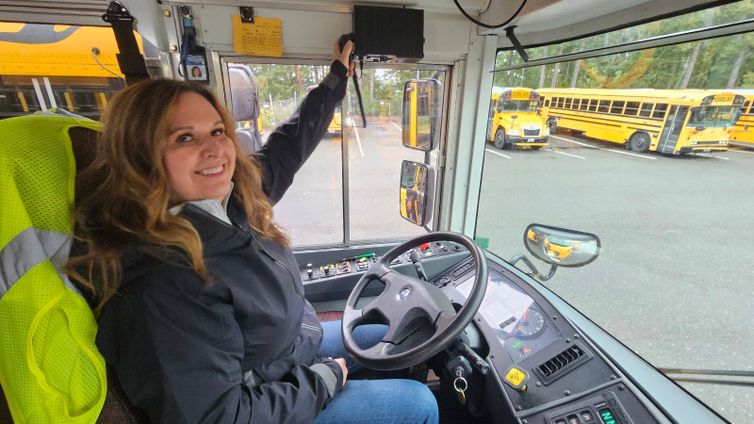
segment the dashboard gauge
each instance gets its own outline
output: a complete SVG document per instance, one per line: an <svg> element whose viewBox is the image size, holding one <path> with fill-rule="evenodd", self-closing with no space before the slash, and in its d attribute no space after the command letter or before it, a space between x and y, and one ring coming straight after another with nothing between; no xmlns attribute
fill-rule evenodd
<svg viewBox="0 0 754 424"><path fill-rule="evenodd" d="M512 335L524 338L533 337L543 330L545 323L545 319L541 313L535 309L529 308L524 314L519 322L513 327Z"/></svg>

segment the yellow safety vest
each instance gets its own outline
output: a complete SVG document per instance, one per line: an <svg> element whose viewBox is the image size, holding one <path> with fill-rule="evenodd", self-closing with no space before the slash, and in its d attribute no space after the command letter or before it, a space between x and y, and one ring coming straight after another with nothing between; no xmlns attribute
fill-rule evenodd
<svg viewBox="0 0 754 424"><path fill-rule="evenodd" d="M76 169L68 130L73 126L99 130L101 125L90 120L48 115L31 115L0 120L0 379L14 422L21 423L94 423L103 407L107 389L105 362L95 347L97 325L91 310L81 295L61 271L68 258L73 224L72 215Z"/></svg>

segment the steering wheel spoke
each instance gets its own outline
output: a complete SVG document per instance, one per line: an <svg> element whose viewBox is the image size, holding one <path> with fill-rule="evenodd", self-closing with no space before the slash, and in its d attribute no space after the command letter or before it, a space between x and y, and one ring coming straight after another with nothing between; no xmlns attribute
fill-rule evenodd
<svg viewBox="0 0 754 424"><path fill-rule="evenodd" d="M455 320L457 314L453 312L442 311L437 317L434 324L435 330L435 335L446 331Z"/></svg>
<svg viewBox="0 0 754 424"><path fill-rule="evenodd" d="M377 263L372 264L366 272L364 277L366 277L371 279L375 279L382 280L383 276L393 271L389 266L385 264L380 261L375 262Z"/></svg>
<svg viewBox="0 0 754 424"><path fill-rule="evenodd" d="M396 346L391 343L383 341L377 342L377 344L362 351L363 357L369 360L373 360L377 361L385 357L390 355L390 351Z"/></svg>

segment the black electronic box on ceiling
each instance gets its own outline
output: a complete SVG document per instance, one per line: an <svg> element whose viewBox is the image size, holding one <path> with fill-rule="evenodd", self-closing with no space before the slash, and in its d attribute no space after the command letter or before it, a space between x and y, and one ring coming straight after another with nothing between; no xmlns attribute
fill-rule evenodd
<svg viewBox="0 0 754 424"><path fill-rule="evenodd" d="M395 62L419 62L424 56L423 48L424 44L423 27L424 20L423 10L403 8L364 6L355 5L353 13L353 29L356 36L356 56L364 57L364 61Z"/></svg>

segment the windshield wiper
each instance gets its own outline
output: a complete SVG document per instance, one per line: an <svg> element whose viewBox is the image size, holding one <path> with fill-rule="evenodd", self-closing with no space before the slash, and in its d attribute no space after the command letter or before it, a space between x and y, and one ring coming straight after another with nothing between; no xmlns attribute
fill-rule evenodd
<svg viewBox="0 0 754 424"><path fill-rule="evenodd" d="M658 368L658 370L665 374L670 378L678 382L686 382L727 385L754 387L754 371L722 370L689 369L677 368ZM726 378L728 377L733 377L736 379Z"/></svg>

